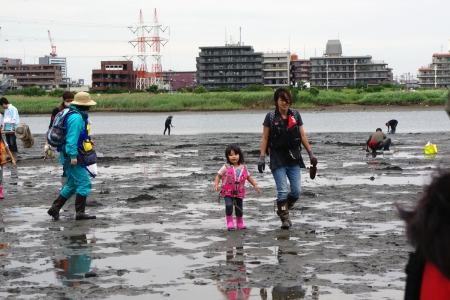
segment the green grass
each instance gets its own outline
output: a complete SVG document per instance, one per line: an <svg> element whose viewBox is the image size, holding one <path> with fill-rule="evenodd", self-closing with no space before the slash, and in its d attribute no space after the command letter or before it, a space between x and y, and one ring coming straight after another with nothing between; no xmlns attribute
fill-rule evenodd
<svg viewBox="0 0 450 300"><path fill-rule="evenodd" d="M186 111L221 111L251 109L265 109L273 107L273 92L269 91L261 92L220 92L200 94L187 93L183 94L154 94L144 93L122 94L111 94L91 95L97 105L92 107L92 111L140 112L163 112ZM344 90L340 92L320 90L318 96L312 96L308 91L302 91L295 97L294 108L321 106L329 106L343 104L382 105L444 105L446 101L447 91L441 90L432 90L412 92L398 91L387 91L376 93L358 93L354 90ZM13 96L6 97L17 108L21 114L49 114L55 107L61 103L61 99L47 96L37 97Z"/></svg>

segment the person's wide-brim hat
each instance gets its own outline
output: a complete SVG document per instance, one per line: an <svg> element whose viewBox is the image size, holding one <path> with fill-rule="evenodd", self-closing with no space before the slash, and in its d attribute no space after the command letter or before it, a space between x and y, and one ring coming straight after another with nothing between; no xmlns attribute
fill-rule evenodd
<svg viewBox="0 0 450 300"><path fill-rule="evenodd" d="M72 100L71 105L92 106L97 104L97 103L91 99L91 97L89 93L85 92L78 92L75 96L73 102Z"/></svg>

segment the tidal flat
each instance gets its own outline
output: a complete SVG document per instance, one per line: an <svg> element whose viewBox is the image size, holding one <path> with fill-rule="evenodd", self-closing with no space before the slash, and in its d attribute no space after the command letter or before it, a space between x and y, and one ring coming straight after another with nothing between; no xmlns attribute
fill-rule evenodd
<svg viewBox="0 0 450 300"><path fill-rule="evenodd" d="M59 193L62 170L56 158L43 161L44 135L35 135L35 145L29 149L19 148L17 173L12 171L10 163L4 167L3 193L6 199L0 200L0 299L164 299L233 299L234 294L246 299L402 299L405 282L404 270L411 247L406 240L403 223L396 214L394 202L410 206L414 205L437 167L448 167L450 140L448 132L391 134L393 154L372 156L363 150L369 133L359 133L309 133L308 137L319 162L317 177L311 181L308 169L302 169L302 194L291 212L292 228L282 231L274 206L276 188L268 166L263 174L256 172L261 134L241 133L182 135L95 135L96 149L99 155L98 176L92 180L93 186L85 212L98 215L96 220L75 221L73 198L66 204L61 213L62 220L54 223L46 212ZM224 152L229 143L236 143L242 148L248 168L261 190L259 195L248 185L244 206L244 220L247 230L226 231L224 202L212 191L215 175L225 161ZM429 141L436 143L439 151L437 155L425 156L422 147Z"/></svg>

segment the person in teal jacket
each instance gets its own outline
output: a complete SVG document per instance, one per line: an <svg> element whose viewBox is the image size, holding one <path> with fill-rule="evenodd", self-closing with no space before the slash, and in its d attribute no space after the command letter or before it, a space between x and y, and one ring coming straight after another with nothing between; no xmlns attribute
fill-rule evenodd
<svg viewBox="0 0 450 300"><path fill-rule="evenodd" d="M48 214L56 221L60 220L59 211L70 197L75 194L75 200L76 220L95 219L97 216L85 214L86 201L92 186L89 176L86 170L77 159L78 153L78 143L81 133L85 131L88 117L87 112L91 106L96 105L87 92L80 92L75 95L74 100L70 107L76 112L70 114L67 118L67 126L66 143L63 145L60 157L60 162L66 171L67 181L59 196L53 203L52 207L48 210ZM92 146L94 144L91 139Z"/></svg>

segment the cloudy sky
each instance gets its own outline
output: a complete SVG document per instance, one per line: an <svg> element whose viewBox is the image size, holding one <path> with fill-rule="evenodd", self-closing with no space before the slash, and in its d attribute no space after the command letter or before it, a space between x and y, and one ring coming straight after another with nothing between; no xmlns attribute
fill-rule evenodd
<svg viewBox="0 0 450 300"><path fill-rule="evenodd" d="M91 84L91 69L99 69L101 60L120 60L138 51L129 42L137 37L128 27L139 22L140 9L143 13L144 22L153 22L155 8L159 21L169 28L159 36L170 40L161 50L163 70L194 71L200 46L221 46L228 42L242 41L245 45L250 45L258 52L290 51L300 57L321 56L329 39L340 39L344 55L372 55L374 60L382 60L392 68L395 76L410 73L416 75L418 67L429 65L433 53L448 53L450 34L450 1L446 0L284 0L273 1L261 0L231 0L223 1L189 0L153 0L15 0L2 2L0 14L0 57L20 58L26 63L38 63L38 57L50 54L51 48L47 30L50 30L58 56L67 57L68 75L73 79L84 79L87 84ZM147 63L150 70L152 62L149 58Z"/></svg>

